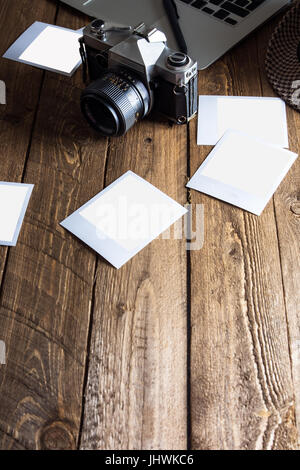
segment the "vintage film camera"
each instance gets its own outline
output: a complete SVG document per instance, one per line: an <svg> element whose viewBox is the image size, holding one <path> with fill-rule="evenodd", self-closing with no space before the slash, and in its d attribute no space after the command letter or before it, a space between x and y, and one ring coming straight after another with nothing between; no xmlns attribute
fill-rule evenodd
<svg viewBox="0 0 300 470"><path fill-rule="evenodd" d="M90 83L82 93L81 100L81 109L88 122L104 136L122 136L138 121L155 109L172 121L178 124L185 124L197 114L197 63L185 54L167 48L165 34L155 28L150 30L143 23L135 28L114 26L99 19L84 27L83 36L80 40L80 50L83 62L85 79L88 68Z"/></svg>

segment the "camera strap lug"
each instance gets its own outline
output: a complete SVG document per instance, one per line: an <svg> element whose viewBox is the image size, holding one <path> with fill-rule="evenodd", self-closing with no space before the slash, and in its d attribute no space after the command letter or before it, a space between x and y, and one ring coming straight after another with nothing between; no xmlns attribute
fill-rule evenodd
<svg viewBox="0 0 300 470"><path fill-rule="evenodd" d="M83 68L82 71L83 81L86 85L87 81L87 58L84 40L82 36L79 40L80 46L79 50L82 61Z"/></svg>

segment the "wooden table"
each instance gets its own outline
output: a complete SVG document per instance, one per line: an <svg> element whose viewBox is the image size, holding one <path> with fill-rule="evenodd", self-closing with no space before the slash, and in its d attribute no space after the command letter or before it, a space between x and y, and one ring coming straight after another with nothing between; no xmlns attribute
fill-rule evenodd
<svg viewBox="0 0 300 470"><path fill-rule="evenodd" d="M1 58L0 77L7 85L7 106L0 106L0 180L34 183L35 187L17 246L13 248L0 247L0 340L5 341L7 352L6 365L0 366L0 449L296 449L300 418L300 269L299 246L300 218L300 160L295 164L260 218L184 187L187 178L194 173L212 148L196 146L196 119L187 127L170 127L166 122L149 119L137 125L126 137L107 140L92 132L80 114L79 101L82 86L80 70L70 79ZM181 203L202 204L204 208L204 244L201 250L186 251L185 240L155 240L121 269L116 270L60 226L59 222L130 168ZM199 76L200 94L274 96L264 74L264 60L267 42L278 18L245 41ZM50 0L0 0L0 55L35 19L76 29L88 22L88 18ZM290 148L299 153L300 115L288 108Z"/></svg>

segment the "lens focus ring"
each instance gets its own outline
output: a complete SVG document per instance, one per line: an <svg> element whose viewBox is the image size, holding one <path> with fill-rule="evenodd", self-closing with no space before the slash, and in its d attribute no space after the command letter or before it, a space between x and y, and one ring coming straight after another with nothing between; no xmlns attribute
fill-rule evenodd
<svg viewBox="0 0 300 470"><path fill-rule="evenodd" d="M134 109L131 104L130 100L128 98L120 88L114 85L110 81L103 79L91 84L88 88L89 91L94 91L97 95L99 92L99 86L101 86L101 91L100 96L103 97L103 95L111 100L122 112L126 117L126 124L127 130L132 127L135 122L135 113Z"/></svg>
<svg viewBox="0 0 300 470"><path fill-rule="evenodd" d="M150 104L150 98L147 89L139 79L135 78L128 74L117 74L114 72L108 72L101 78L89 85L82 93L81 102L82 111L92 126L105 135L123 135L140 119L148 113ZM107 125L107 108L104 114L100 112L100 103L97 111L93 112L91 104L92 100L94 101L93 108L97 107L96 100L100 100L103 110L105 106L111 110L110 119L112 114L114 115L114 129L109 129Z"/></svg>

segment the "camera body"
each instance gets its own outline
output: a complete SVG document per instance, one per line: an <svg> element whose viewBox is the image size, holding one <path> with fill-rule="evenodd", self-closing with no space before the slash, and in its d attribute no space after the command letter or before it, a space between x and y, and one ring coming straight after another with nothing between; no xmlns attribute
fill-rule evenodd
<svg viewBox="0 0 300 470"><path fill-rule="evenodd" d="M142 23L135 28L115 26L102 20L95 20L83 30L83 36L80 41L80 48L84 66L88 69L90 84L82 93L81 106L83 113L92 126L105 135L123 135L138 121L155 109L172 121L178 124L185 124L197 114L197 63L185 54L167 48L165 34L155 28L149 29Z"/></svg>

